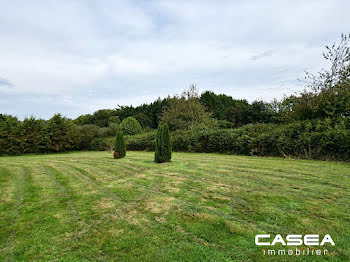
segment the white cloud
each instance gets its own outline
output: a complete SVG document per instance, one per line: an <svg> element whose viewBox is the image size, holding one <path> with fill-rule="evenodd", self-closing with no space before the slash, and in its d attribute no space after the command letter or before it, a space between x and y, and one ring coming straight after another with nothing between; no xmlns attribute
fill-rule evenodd
<svg viewBox="0 0 350 262"><path fill-rule="evenodd" d="M195 82L202 91L209 89L249 100L260 98L268 100L301 89L297 79L303 76L303 69L317 70L324 65L321 54L324 45L334 42L342 32L347 32L350 19L348 12L350 2L345 0L280 1L276 0L266 1L195 0L113 1L94 2L86 1L3 1L0 22L0 79L6 79L12 86L0 85L0 93L12 101L0 104L0 111L22 116L29 111L18 104L31 104L30 113L48 118L54 113L60 111L72 117L100 108L114 107L118 104L138 104L151 101L156 97L179 92Z"/></svg>

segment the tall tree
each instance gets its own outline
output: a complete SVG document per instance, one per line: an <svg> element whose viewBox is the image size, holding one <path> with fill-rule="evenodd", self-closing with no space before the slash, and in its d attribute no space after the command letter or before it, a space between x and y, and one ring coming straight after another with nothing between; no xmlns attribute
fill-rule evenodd
<svg viewBox="0 0 350 262"><path fill-rule="evenodd" d="M119 125L121 122L120 118L117 116L113 116L109 117L108 121L108 125L113 125L111 124L115 125L119 126Z"/></svg>
<svg viewBox="0 0 350 262"><path fill-rule="evenodd" d="M70 150L75 149L78 143L79 130L73 123L64 117L59 114L55 114L48 122L46 127L44 131L48 138L49 143L48 144L48 151L58 152L62 151L66 151Z"/></svg>
<svg viewBox="0 0 350 262"><path fill-rule="evenodd" d="M31 118L25 118L22 124L22 130L23 148L23 152L26 153L34 153L39 151L41 136L43 136L43 121L41 120L37 120L33 117L29 117Z"/></svg>
<svg viewBox="0 0 350 262"><path fill-rule="evenodd" d="M148 128L152 126L152 121L146 114L142 113L137 113L139 114L134 115L134 118L139 122L143 129Z"/></svg>
<svg viewBox="0 0 350 262"><path fill-rule="evenodd" d="M171 99L169 106L164 108L162 116L162 122L168 123L171 130L182 129L191 129L202 126L212 126L216 124L215 120L211 118L211 113L207 112L204 106L200 103L198 93L196 88L193 84L188 91L184 91L181 96L176 96Z"/></svg>
<svg viewBox="0 0 350 262"><path fill-rule="evenodd" d="M287 97L283 100L282 104L284 109L283 113L284 119L289 120L287 121L332 117L343 117L350 116L350 34L346 35L342 34L340 43L330 46L326 46L326 52L323 53L323 56L330 65L328 69L323 69L319 72L315 74L307 71L304 81L307 88L298 94Z"/></svg>
<svg viewBox="0 0 350 262"><path fill-rule="evenodd" d="M106 127L108 126L109 118L111 117L112 111L113 110L104 109L103 110L99 110L95 112L93 116L94 116L94 123L100 127Z"/></svg>
<svg viewBox="0 0 350 262"><path fill-rule="evenodd" d="M95 124L95 118L94 116L90 114L85 114L87 115L82 115L73 120L73 123L77 125L84 125Z"/></svg>
<svg viewBox="0 0 350 262"><path fill-rule="evenodd" d="M15 117L8 115L4 115L0 114L0 154L10 154L10 155L22 153L23 149L22 139L21 134L22 136L22 126L20 121Z"/></svg>
<svg viewBox="0 0 350 262"><path fill-rule="evenodd" d="M205 91L207 92L202 93L199 99L201 103L205 106L208 111L212 113L214 118L222 120L225 119L225 112L228 107L230 107L234 106L238 103L242 102L244 100L238 100L234 99L230 96L228 96L224 94L214 94L216 93L209 91Z"/></svg>

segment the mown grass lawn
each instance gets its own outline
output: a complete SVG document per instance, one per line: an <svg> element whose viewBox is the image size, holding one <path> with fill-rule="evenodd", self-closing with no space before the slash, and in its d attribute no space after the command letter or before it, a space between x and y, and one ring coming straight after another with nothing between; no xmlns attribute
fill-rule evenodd
<svg viewBox="0 0 350 262"><path fill-rule="evenodd" d="M304 260L350 261L350 163L345 163L250 157L214 154L174 153L172 163L158 164L153 163L153 152L127 152L126 159L114 160L111 152L78 152L73 153L46 155L32 155L0 158L0 261L13 261L51 260L60 261L271 261L293 260L298 257L266 257L262 255L262 248L254 245L255 234L321 234L330 234L335 242L335 247L327 246L331 254L325 257L299 257Z"/></svg>

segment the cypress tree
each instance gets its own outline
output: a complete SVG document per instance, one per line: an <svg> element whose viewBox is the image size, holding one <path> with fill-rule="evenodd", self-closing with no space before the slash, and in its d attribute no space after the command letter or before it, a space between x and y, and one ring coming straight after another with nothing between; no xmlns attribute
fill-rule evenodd
<svg viewBox="0 0 350 262"><path fill-rule="evenodd" d="M169 128L166 122L164 125L159 124L158 129L156 142L155 151L155 162L160 163L169 162L171 159L172 152L170 136Z"/></svg>
<svg viewBox="0 0 350 262"><path fill-rule="evenodd" d="M115 144L114 153L113 155L115 159L121 158L125 157L126 153L126 147L124 139L124 135L123 135L122 131L118 130L116 133Z"/></svg>
<svg viewBox="0 0 350 262"><path fill-rule="evenodd" d="M158 128L156 141L155 148L155 161L156 163L160 163L163 162L161 158L161 139L163 134L162 129L163 131L163 127L160 123L158 126Z"/></svg>
<svg viewBox="0 0 350 262"><path fill-rule="evenodd" d="M171 161L172 154L172 150L170 134L169 127L167 123L165 123L163 127L163 139L164 151L165 161L167 162Z"/></svg>

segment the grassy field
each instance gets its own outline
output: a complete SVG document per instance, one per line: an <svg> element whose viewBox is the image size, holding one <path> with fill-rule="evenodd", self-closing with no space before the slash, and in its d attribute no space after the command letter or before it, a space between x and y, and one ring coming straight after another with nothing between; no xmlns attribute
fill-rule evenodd
<svg viewBox="0 0 350 262"><path fill-rule="evenodd" d="M350 261L350 163L344 163L208 154L184 153L173 153L173 162L164 164L154 164L152 152L128 152L126 158L114 161L110 152L79 152L74 153L47 155L32 155L0 158L0 261L13 261L51 260L60 261L257 261L310 260ZM254 240L255 234L279 234L330 234L335 242L335 247L327 246L331 256L275 257L262 256L262 247L255 246Z"/></svg>

